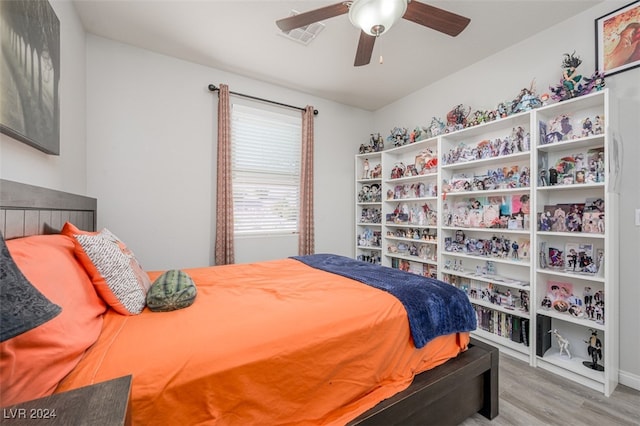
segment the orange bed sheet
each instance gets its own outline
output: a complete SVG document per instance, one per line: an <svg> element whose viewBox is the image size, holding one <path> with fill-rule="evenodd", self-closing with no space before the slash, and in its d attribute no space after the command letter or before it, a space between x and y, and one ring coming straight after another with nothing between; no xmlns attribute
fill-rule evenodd
<svg viewBox="0 0 640 426"><path fill-rule="evenodd" d="M193 305L183 310L155 314L147 309L137 316L123 316L111 311L107 312L100 338L58 388L59 392L126 375L132 374L132 420L135 425L292 425L343 424L408 386L416 374L443 363L466 349L469 339L468 333L437 337L419 351L412 343L406 312L400 302L389 294L343 277L311 268L293 259L185 270L197 283L198 295ZM160 273L151 273L152 280Z"/></svg>

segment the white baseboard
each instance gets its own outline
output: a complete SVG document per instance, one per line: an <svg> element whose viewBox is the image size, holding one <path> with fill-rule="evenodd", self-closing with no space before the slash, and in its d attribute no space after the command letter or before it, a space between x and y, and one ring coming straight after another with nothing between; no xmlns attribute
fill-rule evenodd
<svg viewBox="0 0 640 426"><path fill-rule="evenodd" d="M626 386L640 391L640 376L625 371L619 370L619 383Z"/></svg>

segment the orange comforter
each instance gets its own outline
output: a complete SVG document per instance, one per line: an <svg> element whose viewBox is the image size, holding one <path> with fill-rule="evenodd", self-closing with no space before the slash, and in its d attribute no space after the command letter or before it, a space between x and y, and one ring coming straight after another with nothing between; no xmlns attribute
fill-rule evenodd
<svg viewBox="0 0 640 426"><path fill-rule="evenodd" d="M343 277L311 268L293 259L185 270L197 283L198 295L193 305L183 310L161 313L146 310L138 316L123 316L111 311L107 312L101 337L58 388L59 392L129 374L133 374L132 411L134 425L205 425L344 424L384 399L406 388L416 374L443 363L467 347L468 333L438 337L418 351L412 343L406 313L401 303L389 294ZM151 273L152 279L160 273Z"/></svg>

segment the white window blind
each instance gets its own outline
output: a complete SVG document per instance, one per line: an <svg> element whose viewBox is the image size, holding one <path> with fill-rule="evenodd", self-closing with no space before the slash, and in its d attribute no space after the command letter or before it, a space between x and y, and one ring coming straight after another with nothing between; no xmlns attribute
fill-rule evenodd
<svg viewBox="0 0 640 426"><path fill-rule="evenodd" d="M232 128L232 168L234 211L234 230L237 235L247 235L283 233L298 233L301 133L301 118L237 104L234 104L231 116Z"/></svg>

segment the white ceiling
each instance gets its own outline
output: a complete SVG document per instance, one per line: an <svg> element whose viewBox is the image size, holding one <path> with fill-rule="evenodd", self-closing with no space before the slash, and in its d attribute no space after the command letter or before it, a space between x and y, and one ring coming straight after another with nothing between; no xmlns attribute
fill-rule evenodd
<svg viewBox="0 0 640 426"><path fill-rule="evenodd" d="M376 41L371 63L362 67L352 66L360 31L352 26L346 14L324 21L326 28L307 46L278 35L275 20L288 16L292 8L301 12L332 4L338 1L204 0L73 0L86 32L200 64L308 93L316 96L369 110L375 110L551 26L581 12L603 0L502 0L498 1L478 0L420 1L469 17L472 23L457 37L451 37L402 19ZM379 55L384 56L384 64L377 63Z"/></svg>

